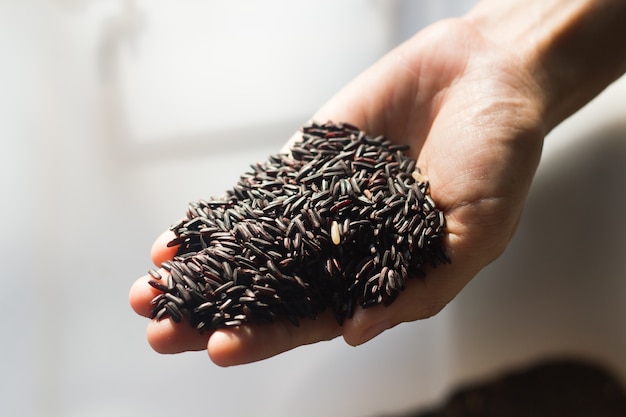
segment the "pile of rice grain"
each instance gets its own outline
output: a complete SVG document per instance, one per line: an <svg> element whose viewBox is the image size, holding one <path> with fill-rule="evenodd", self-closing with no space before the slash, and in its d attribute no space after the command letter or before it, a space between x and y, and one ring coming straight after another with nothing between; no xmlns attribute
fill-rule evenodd
<svg viewBox="0 0 626 417"><path fill-rule="evenodd" d="M300 318L313 318L328 307L332 308L339 323L352 316L355 306L389 305L404 288L408 277L422 274L424 266L450 262L441 241L445 227L445 216L436 207L429 193L429 183L420 173L415 161L404 154L408 146L394 144L382 137L370 137L350 124L312 124L302 127L302 139L293 145L290 153L273 155L264 163L255 164L224 197L190 203L185 219L170 228L176 236L169 246L178 246L177 256L161 265L169 274L165 277L152 269L150 284L162 292L153 301L152 318L161 319L168 317L177 322L186 319L200 332L252 322L272 321L282 316L297 325Z"/></svg>

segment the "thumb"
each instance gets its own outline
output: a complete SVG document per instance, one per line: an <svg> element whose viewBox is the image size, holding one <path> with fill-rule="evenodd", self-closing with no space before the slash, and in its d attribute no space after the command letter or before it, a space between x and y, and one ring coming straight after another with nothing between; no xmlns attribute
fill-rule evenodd
<svg viewBox="0 0 626 417"><path fill-rule="evenodd" d="M405 290L400 293L395 301L389 306L381 305L356 309L353 318L345 321L343 325L343 336L345 341L352 346L360 345L374 338L385 331L405 322L410 322L431 317L439 313L464 287L475 275L480 268L470 266L455 257L455 262L451 264L445 264L426 270L426 275L421 277L412 277L407 282Z"/></svg>

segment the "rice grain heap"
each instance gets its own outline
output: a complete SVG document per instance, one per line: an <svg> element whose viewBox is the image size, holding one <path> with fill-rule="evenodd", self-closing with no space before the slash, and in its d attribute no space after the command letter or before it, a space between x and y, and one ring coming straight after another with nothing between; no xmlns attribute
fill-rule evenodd
<svg viewBox="0 0 626 417"><path fill-rule="evenodd" d="M264 163L256 163L224 197L190 203L186 218L171 228L177 237L168 245L178 247L176 257L160 265L169 273L165 279L153 269L150 284L162 292L153 299L152 317L158 320L169 317L178 322L185 319L200 332L252 322L271 321L282 316L297 325L300 318L314 318L326 308L332 308L339 324L352 316L355 306L390 305L404 288L408 276L422 274L423 265L436 265L450 262L441 241L445 226L444 213L438 210L429 194L429 183L420 173L415 161L404 154L408 146L394 144L382 137L370 137L349 124L313 123L302 127L302 139L292 146L290 153L273 155Z"/></svg>

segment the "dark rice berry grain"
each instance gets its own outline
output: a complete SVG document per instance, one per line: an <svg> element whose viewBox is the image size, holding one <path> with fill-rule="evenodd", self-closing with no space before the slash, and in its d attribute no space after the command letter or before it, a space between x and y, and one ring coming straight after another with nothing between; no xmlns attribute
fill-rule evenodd
<svg viewBox="0 0 626 417"><path fill-rule="evenodd" d="M169 317L175 321L187 320L200 332L252 322L271 321L282 316L297 325L300 318L314 318L326 308L332 308L339 323L352 316L355 306L390 305L405 286L408 277L423 274L423 266L450 262L441 241L445 228L445 216L436 207L429 193L429 183L416 166L415 161L403 154L407 146L394 144L382 137L370 137L349 124L313 123L302 127L302 139L293 145L291 153L270 156L267 162L254 164L223 197L190 203L186 218L170 229L177 235L170 245L179 245L176 257L160 266L170 273L165 283L153 273L152 285L164 293L154 299L152 317L159 319Z"/></svg>

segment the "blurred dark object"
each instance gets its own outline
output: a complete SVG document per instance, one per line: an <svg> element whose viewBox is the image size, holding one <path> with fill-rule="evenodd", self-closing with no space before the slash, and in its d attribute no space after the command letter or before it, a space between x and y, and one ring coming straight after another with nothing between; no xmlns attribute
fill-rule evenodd
<svg viewBox="0 0 626 417"><path fill-rule="evenodd" d="M626 390L617 377L605 367L589 361L564 359L546 362L527 368L508 373L494 380L463 387L455 392L437 409L399 415L395 417L626 417Z"/></svg>

